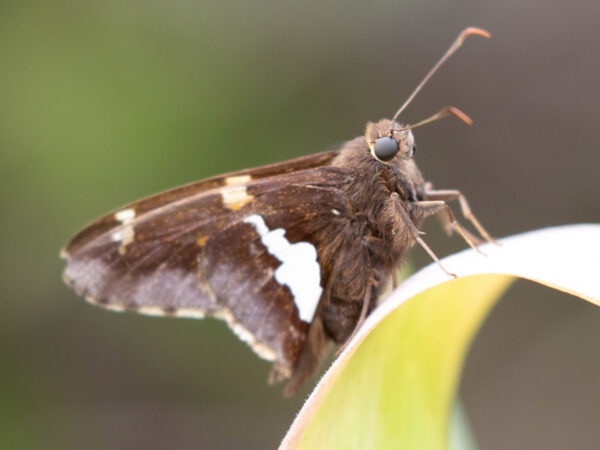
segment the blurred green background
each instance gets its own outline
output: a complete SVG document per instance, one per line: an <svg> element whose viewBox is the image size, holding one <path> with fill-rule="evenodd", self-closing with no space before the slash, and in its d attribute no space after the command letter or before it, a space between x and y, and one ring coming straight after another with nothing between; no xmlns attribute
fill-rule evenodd
<svg viewBox="0 0 600 450"><path fill-rule="evenodd" d="M62 284L58 250L84 223L130 200L211 175L330 149L362 133L366 121L390 116L463 27L473 24L491 30L492 40L473 38L439 73L403 115L411 123L451 103L467 112L476 122L471 129L449 119L416 131L420 169L438 186L463 190L483 224L497 237L565 222L597 222L600 218L599 140L600 4L596 1L435 2L410 0L397 2L157 1L108 1L0 2L0 222L2 307L1 320L0 448L271 448L276 446L311 386L292 400L281 399L280 388L266 386L269 364L258 359L218 321L171 320L111 313L88 305ZM587 303L521 282L495 310L470 353L461 390L480 448L592 448L600 441L600 349L600 311ZM459 238L447 239L434 220L426 226L429 244L441 256L465 247ZM430 261L419 248L411 253L417 268Z"/></svg>

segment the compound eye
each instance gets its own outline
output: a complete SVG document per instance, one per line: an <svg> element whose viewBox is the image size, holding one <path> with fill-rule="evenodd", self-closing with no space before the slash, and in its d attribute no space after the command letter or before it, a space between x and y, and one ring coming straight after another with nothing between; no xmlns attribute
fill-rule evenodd
<svg viewBox="0 0 600 450"><path fill-rule="evenodd" d="M417 149L416 144L413 143L412 150L412 154L413 158L416 153Z"/></svg>
<svg viewBox="0 0 600 450"><path fill-rule="evenodd" d="M399 150L398 142L392 138L388 136L384 136L377 139L374 145L373 150L374 155L378 160L385 161L389 161L395 157Z"/></svg>

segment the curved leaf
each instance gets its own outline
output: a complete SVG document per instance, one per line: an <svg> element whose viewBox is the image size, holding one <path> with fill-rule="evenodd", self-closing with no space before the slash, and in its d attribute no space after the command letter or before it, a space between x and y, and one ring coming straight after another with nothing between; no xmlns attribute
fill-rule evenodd
<svg viewBox="0 0 600 450"><path fill-rule="evenodd" d="M366 448L443 449L448 447L448 421L466 352L475 333L496 301L516 277L528 279L572 294L600 305L600 225L573 225L540 230L502 239L500 246L486 245L480 247L487 257L469 249L443 259L443 264L460 277L451 281L434 265L428 266L404 282L369 317L359 332L325 374L301 410L282 443L280 448Z"/></svg>

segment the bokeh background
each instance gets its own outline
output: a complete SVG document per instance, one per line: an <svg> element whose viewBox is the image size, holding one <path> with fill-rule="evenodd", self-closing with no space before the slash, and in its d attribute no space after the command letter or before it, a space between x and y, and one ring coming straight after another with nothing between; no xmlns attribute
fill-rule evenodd
<svg viewBox="0 0 600 450"><path fill-rule="evenodd" d="M3 295L0 317L0 448L274 448L311 387L292 400L281 399L280 388L266 386L269 364L258 359L218 321L171 320L112 313L89 306L61 283L58 250L84 223L130 200L207 176L329 149L363 132L364 122L390 116L463 27L474 24L491 30L494 39L472 38L432 81L403 115L404 121L416 121L451 103L475 119L473 128L449 119L416 131L419 167L438 187L461 188L481 220L496 237L551 225L599 221L600 5L597 1L534 0L437 2L428 0L357 2L327 1L123 1L87 2L61 1L0 2L0 281ZM596 448L600 439L600 310L587 303L520 281L494 310L470 352L460 390L480 448ZM426 226L430 246L441 256L466 247L459 238L447 239L434 220ZM416 268L430 262L419 248L411 256Z"/></svg>

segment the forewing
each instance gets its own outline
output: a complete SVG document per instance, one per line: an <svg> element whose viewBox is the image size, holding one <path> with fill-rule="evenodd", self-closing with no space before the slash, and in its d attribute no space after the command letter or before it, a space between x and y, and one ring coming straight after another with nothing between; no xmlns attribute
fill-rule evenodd
<svg viewBox="0 0 600 450"><path fill-rule="evenodd" d="M348 177L346 170L327 166L251 180L247 183L205 190L143 212L134 204L112 214L117 225L67 248L66 256L68 263L64 276L67 283L91 302L115 310L130 310L148 314L193 317L213 316L223 318L242 340L247 341L260 357L279 362L279 370L284 373L291 371L302 348L310 322L310 310L302 316L302 300L324 286L326 281L320 275L331 262L321 260L311 265L310 254L312 245L315 257L324 237L334 231L339 217L345 213L345 197L341 187ZM314 264L319 272L315 282ZM313 289L309 295L303 287ZM100 229L92 223L91 228Z"/></svg>
<svg viewBox="0 0 600 450"><path fill-rule="evenodd" d="M134 209L137 216L159 209L166 205L223 187L237 185L243 185L249 182L264 179L275 176L324 166L328 164L339 154L338 150L315 154L251 169L228 173L191 183L150 196L127 205L118 210ZM120 221L116 217L113 211L90 224L74 237L65 250L68 253L73 253L99 236L120 225Z"/></svg>

